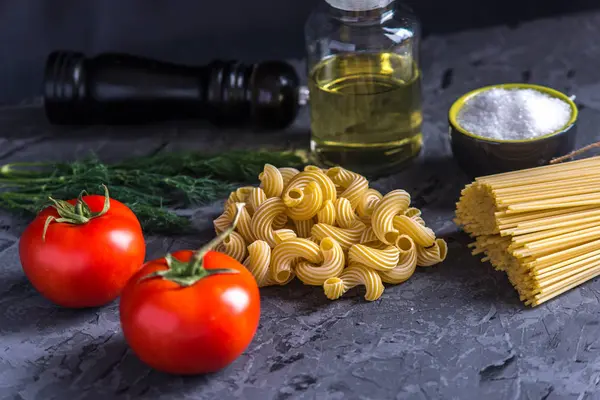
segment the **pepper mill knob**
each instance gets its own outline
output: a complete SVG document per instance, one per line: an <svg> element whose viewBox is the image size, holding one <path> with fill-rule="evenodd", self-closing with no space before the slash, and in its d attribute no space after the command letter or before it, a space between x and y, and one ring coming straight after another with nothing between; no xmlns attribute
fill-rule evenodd
<svg viewBox="0 0 600 400"><path fill-rule="evenodd" d="M51 123L65 125L118 124L139 124L169 120L194 119L205 120L219 126L249 126L265 129L281 129L292 123L297 114L300 103L304 101L297 73L290 64L279 61L270 61L253 64L244 64L234 61L214 61L204 66L184 66L120 53L104 53L90 59L80 52L54 51L47 59L44 78L44 101L46 116Z"/></svg>

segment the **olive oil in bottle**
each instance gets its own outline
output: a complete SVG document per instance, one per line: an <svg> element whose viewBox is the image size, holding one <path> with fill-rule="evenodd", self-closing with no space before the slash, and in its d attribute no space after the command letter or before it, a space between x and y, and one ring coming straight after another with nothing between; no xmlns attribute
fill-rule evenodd
<svg viewBox="0 0 600 400"><path fill-rule="evenodd" d="M410 57L389 53L335 55L322 61L314 67L309 80L311 111L312 151L321 163L327 165L341 165L349 169L371 174L394 168L418 154L422 141L421 126L422 122L420 77L418 69Z"/></svg>
<svg viewBox="0 0 600 400"><path fill-rule="evenodd" d="M323 0L308 19L305 29L308 63L311 125L311 151L316 161L325 166L339 165L372 177L392 172L419 153L422 144L421 73L419 65L420 23L412 11L399 0Z"/></svg>

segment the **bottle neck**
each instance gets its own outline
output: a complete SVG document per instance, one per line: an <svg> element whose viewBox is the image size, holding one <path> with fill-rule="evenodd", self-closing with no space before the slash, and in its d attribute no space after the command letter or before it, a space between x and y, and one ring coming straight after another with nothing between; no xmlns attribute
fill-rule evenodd
<svg viewBox="0 0 600 400"><path fill-rule="evenodd" d="M365 10L348 10L336 7L334 2L327 1L327 5L329 9L329 12L332 17L345 23L366 25L381 24L393 17L396 5L395 0L391 0L386 6Z"/></svg>

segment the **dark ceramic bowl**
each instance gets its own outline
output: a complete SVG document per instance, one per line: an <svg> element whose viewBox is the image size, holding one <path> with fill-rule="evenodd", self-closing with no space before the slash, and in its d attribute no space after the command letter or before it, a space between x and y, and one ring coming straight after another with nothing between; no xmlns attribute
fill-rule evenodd
<svg viewBox="0 0 600 400"><path fill-rule="evenodd" d="M454 156L461 168L472 177L481 176L535 167L547 164L551 159L564 155L572 151L575 145L578 110L574 102L566 95L553 89L537 85L516 83L518 84L503 84L483 87L467 93L458 99L451 107L449 113L449 118L451 145ZM457 117L461 109L470 98L493 88L516 89L533 89L562 100L571 107L571 118L565 126L559 130L546 135L531 139L519 140L499 140L482 137L467 131L458 124Z"/></svg>

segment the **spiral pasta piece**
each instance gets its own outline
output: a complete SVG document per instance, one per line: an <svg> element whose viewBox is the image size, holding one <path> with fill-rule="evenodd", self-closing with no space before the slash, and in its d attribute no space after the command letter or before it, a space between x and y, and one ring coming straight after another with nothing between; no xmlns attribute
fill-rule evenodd
<svg viewBox="0 0 600 400"><path fill-rule="evenodd" d="M333 167L325 171L326 173L335 184L341 186L339 187L347 188L355 178L355 173L341 167Z"/></svg>
<svg viewBox="0 0 600 400"><path fill-rule="evenodd" d="M420 217L421 215L422 214L420 209L413 207L409 207L404 213L404 215L410 218L416 217Z"/></svg>
<svg viewBox="0 0 600 400"><path fill-rule="evenodd" d="M267 197L263 189L259 187L253 187L248 196L246 200L246 204L250 214L253 215L263 202L267 200Z"/></svg>
<svg viewBox="0 0 600 400"><path fill-rule="evenodd" d="M413 240L407 235L401 235L397 241L397 245L399 252L399 260L396 267L388 271L380 271L379 274L384 283L397 284L401 283L409 279L413 274L417 265L417 247Z"/></svg>
<svg viewBox="0 0 600 400"><path fill-rule="evenodd" d="M375 234L372 227L368 226L361 234L361 236L359 242L361 244L377 241L378 242L380 242L378 238Z"/></svg>
<svg viewBox="0 0 600 400"><path fill-rule="evenodd" d="M286 167L282 168L279 168L283 181L284 188L285 187L286 187L294 176L300 173L300 171L295 168Z"/></svg>
<svg viewBox="0 0 600 400"><path fill-rule="evenodd" d="M286 214L294 220L308 220L313 218L321 208L323 203L323 193L318 183L314 182L310 182L306 185L302 186L288 186L283 196L284 203L288 208Z"/></svg>
<svg viewBox="0 0 600 400"><path fill-rule="evenodd" d="M350 289L345 285L343 280L339 277L333 277L326 280L323 285L324 293L328 299L332 300L336 300L342 297L345 292Z"/></svg>
<svg viewBox="0 0 600 400"><path fill-rule="evenodd" d="M393 269L398 265L400 252L395 246L388 246L384 249L376 249L360 244L356 244L351 247L348 254L349 263L361 264L372 269L380 271L387 271Z"/></svg>
<svg viewBox="0 0 600 400"><path fill-rule="evenodd" d="M245 186L239 188L232 192L231 192L225 205L225 210L231 204L239 203L242 202L246 202L249 194L254 187L250 186ZM233 215L230 217L233 218Z"/></svg>
<svg viewBox="0 0 600 400"><path fill-rule="evenodd" d="M346 229L351 227L353 223L358 219L355 213L349 200L343 197L339 197L336 201L335 206L335 213L337 224L342 228Z"/></svg>
<svg viewBox="0 0 600 400"><path fill-rule="evenodd" d="M352 172L340 167L329 168L326 175L329 176L334 183L339 185L345 189L340 196L348 199L355 210L361 198L368 189L368 182L365 177L359 174Z"/></svg>
<svg viewBox="0 0 600 400"><path fill-rule="evenodd" d="M276 247L276 242L274 234L273 223L277 216L285 213L286 209L282 199L276 197L272 197L263 202L256 211L251 220L251 228L257 239L265 241L272 247Z"/></svg>
<svg viewBox="0 0 600 400"><path fill-rule="evenodd" d="M375 208L372 215L372 224L374 232L381 241L392 246L396 241L401 233L394 227L393 220L396 215L402 214L407 210L410 203L410 195L405 191L400 189L392 191L385 195Z"/></svg>
<svg viewBox="0 0 600 400"><path fill-rule="evenodd" d="M287 190L282 198L286 207L290 208L297 207L304 199L304 192L303 188L291 188Z"/></svg>
<svg viewBox="0 0 600 400"><path fill-rule="evenodd" d="M225 203L224 208L225 212L232 221L235 212L236 207L235 204L238 203L246 203L249 195L251 191L254 187L250 186L245 186L239 188L232 192L230 194L226 202Z"/></svg>
<svg viewBox="0 0 600 400"><path fill-rule="evenodd" d="M310 220L294 220L296 232L297 232L297 236L301 238L307 238L311 236L312 227L314 226L313 220L308 219Z"/></svg>
<svg viewBox="0 0 600 400"><path fill-rule="evenodd" d="M317 222L330 225L334 225L336 222L336 208L334 204L331 200L326 200L321 208L317 214Z"/></svg>
<svg viewBox="0 0 600 400"><path fill-rule="evenodd" d="M279 214L281 215L277 216L273 222L273 228L276 229L280 229L284 228L288 224L289 220L288 216L284 214Z"/></svg>
<svg viewBox="0 0 600 400"><path fill-rule="evenodd" d="M417 265L422 267L426 267L434 265L444 261L447 255L447 243L442 239L436 239L434 245L429 247L425 247L417 246Z"/></svg>
<svg viewBox="0 0 600 400"><path fill-rule="evenodd" d="M328 278L340 276L345 266L345 258L342 246L333 239L328 237L322 240L319 247L323 257L323 263L320 265L316 265L304 260L299 261L295 269L296 275L304 284L317 286L322 285Z"/></svg>
<svg viewBox="0 0 600 400"><path fill-rule="evenodd" d="M309 240L319 245L321 241L320 239L316 238L316 237L311 235L311 236L308 237L308 241Z"/></svg>
<svg viewBox="0 0 600 400"><path fill-rule="evenodd" d="M319 246L310 240L301 238L297 238L284 241L276 246L272 251L271 264L271 276L277 283L281 284L292 279L294 275L292 264L299 259L303 259L314 264L319 264L323 262L323 258Z"/></svg>
<svg viewBox="0 0 600 400"><path fill-rule="evenodd" d="M252 274L256 281L259 288L276 284L274 280L270 278L271 248L267 242L258 239L247 247L248 255L243 264Z"/></svg>
<svg viewBox="0 0 600 400"><path fill-rule="evenodd" d="M302 187L309 184L311 182L316 182L320 186L323 197L323 201L330 200L335 203L337 195L334 183L329 178L325 173L312 170L308 171L304 171L294 176L286 186L286 190L293 187Z"/></svg>
<svg viewBox="0 0 600 400"><path fill-rule="evenodd" d="M219 234L230 226L233 220L233 218L237 209L236 207L236 203L240 202L239 199L238 192L242 193L241 189L245 188L241 188L233 192L231 192L227 200L224 205L224 209L223 213L214 220L213 219L213 223L216 233Z"/></svg>
<svg viewBox="0 0 600 400"><path fill-rule="evenodd" d="M246 202L249 195L254 188L253 186L245 186L237 189L236 189L235 193L237 200L237 202Z"/></svg>
<svg viewBox="0 0 600 400"><path fill-rule="evenodd" d="M264 191L267 197L268 198L277 197L281 196L281 194L284 188L284 183L282 175L280 171L274 166L269 164L265 164L263 172L259 175L259 179L261 182L260 186Z"/></svg>
<svg viewBox="0 0 600 400"><path fill-rule="evenodd" d="M383 196L380 192L374 189L368 189L360 198L356 208L356 212L361 219L365 222L370 222L373 211L376 206L381 200Z"/></svg>
<svg viewBox="0 0 600 400"><path fill-rule="evenodd" d="M420 224L415 220L404 215L400 215L393 218L393 226L399 233L409 235L415 242L418 246L428 247L433 245L435 241L435 233L431 229Z"/></svg>
<svg viewBox="0 0 600 400"><path fill-rule="evenodd" d="M414 216L410 218L418 224L425 227L426 226L426 222L424 220L421 216Z"/></svg>
<svg viewBox="0 0 600 400"><path fill-rule="evenodd" d="M380 276L375 271L360 264L352 264L344 270L340 276L327 279L323 285L325 295L331 300L335 300L341 297L344 293L352 288L360 285L364 285L366 289L365 300L370 301L374 301L380 298L384 291L384 287Z"/></svg>
<svg viewBox="0 0 600 400"><path fill-rule="evenodd" d="M243 202L244 206L240 210L240 215L236 229L236 230L244 239L247 243L251 243L256 239L254 235L253 229L251 225L252 218L247 210L247 206ZM241 203L230 203L227 209L224 214L225 216L222 220L221 217L216 219L220 221L219 224L215 224L215 228L218 234L225 229L230 225L232 220L237 208L237 204L243 204ZM228 223L229 225L224 225L224 221L229 221Z"/></svg>
<svg viewBox="0 0 600 400"><path fill-rule="evenodd" d="M236 232L232 232L228 237L224 239L220 246L218 250L226 254L235 259L241 263L243 262L245 258L247 253L247 249L246 242L240 234Z"/></svg>
<svg viewBox="0 0 600 400"><path fill-rule="evenodd" d="M227 211L224 211L220 216L216 218L213 222L214 227L217 234L221 233L231 225L232 219Z"/></svg>
<svg viewBox="0 0 600 400"><path fill-rule="evenodd" d="M346 229L326 224L315 224L311 231L311 235L317 239L322 240L327 237L331 237L341 245L344 250L348 250L353 245L359 243L362 233L366 227L361 221L355 221L351 227Z"/></svg>
<svg viewBox="0 0 600 400"><path fill-rule="evenodd" d="M313 165L307 165L306 167L305 165L304 171L314 171L324 173L326 172L321 168L317 166Z"/></svg>
<svg viewBox="0 0 600 400"><path fill-rule="evenodd" d="M374 240L376 241L373 241L365 243L360 243L370 248L380 250L384 250L390 247L390 246L378 240Z"/></svg>
<svg viewBox="0 0 600 400"><path fill-rule="evenodd" d="M234 204L239 201L238 200L235 192L231 192L224 204L224 212L226 212L230 204Z"/></svg>
<svg viewBox="0 0 600 400"><path fill-rule="evenodd" d="M280 229L275 231L274 232L274 236L276 244L279 244L287 240L296 238L297 236L296 232L294 230L290 229Z"/></svg>

